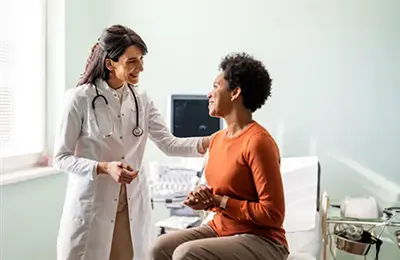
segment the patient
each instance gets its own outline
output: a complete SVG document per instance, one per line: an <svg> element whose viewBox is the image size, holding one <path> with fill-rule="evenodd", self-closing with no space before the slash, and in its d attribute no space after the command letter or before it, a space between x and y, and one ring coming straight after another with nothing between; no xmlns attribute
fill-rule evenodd
<svg viewBox="0 0 400 260"><path fill-rule="evenodd" d="M283 188L280 170L280 155L277 145L267 130L253 120L252 115L255 111L263 106L271 93L271 80L269 74L262 63L245 53L227 55L220 64L221 71L215 80L212 90L209 94L209 116L223 118L226 122L227 128L216 133L211 141L209 151L209 159L205 169L205 176L209 186L200 186L190 193L185 204L196 210L207 210L215 212L213 219L207 224L199 227L172 232L159 237L152 250L153 260L237 260L241 259L246 260L286 260L289 254L284 230L282 226L285 214L285 205Z"/></svg>

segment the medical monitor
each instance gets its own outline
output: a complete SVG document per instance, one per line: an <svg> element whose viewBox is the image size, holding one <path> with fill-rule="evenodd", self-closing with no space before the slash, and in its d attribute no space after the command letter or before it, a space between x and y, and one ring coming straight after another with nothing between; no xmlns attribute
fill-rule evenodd
<svg viewBox="0 0 400 260"><path fill-rule="evenodd" d="M208 105L208 99L206 95L171 95L170 104L170 120L171 132L177 137L191 137L208 136L218 131L223 128L223 121L222 119L209 116Z"/></svg>

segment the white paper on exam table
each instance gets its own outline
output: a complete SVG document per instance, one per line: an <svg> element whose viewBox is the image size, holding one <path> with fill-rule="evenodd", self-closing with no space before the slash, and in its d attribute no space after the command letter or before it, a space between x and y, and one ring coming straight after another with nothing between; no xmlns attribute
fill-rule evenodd
<svg viewBox="0 0 400 260"><path fill-rule="evenodd" d="M307 231L316 227L316 216L318 184L318 157L296 157L294 158L282 158L281 167L282 180L283 182L285 195L286 211L284 226L287 232Z"/></svg>
<svg viewBox="0 0 400 260"><path fill-rule="evenodd" d="M320 218L319 213L315 211L315 223L314 228L304 231L286 232L286 237L289 247L289 251L291 252L290 256L287 260L296 260L294 259L302 260L315 259L315 260L319 259L320 252L322 244L321 227L320 222Z"/></svg>
<svg viewBox="0 0 400 260"><path fill-rule="evenodd" d="M290 255L288 260L315 260L319 259L321 244L321 230L319 212L317 211L318 183L318 157L299 157L297 158L282 158L281 169L285 194L286 212L284 226L286 232L286 236L289 246Z"/></svg>

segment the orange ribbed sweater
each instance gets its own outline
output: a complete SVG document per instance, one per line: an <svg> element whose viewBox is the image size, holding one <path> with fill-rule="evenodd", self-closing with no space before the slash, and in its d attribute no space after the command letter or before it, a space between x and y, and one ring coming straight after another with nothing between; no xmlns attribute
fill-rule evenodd
<svg viewBox="0 0 400 260"><path fill-rule="evenodd" d="M280 167L280 156L278 148L274 140L267 130L256 122L252 122L249 126L238 135L232 138L226 137L226 130L222 130L215 135L210 143L209 158L205 171L205 176L209 186L211 186L216 194L229 197L225 210L218 207L211 209L217 213L208 224L219 236L228 236L243 233L248 233L263 236L275 242L282 244L288 248L284 230L282 226L285 214L285 202Z"/></svg>

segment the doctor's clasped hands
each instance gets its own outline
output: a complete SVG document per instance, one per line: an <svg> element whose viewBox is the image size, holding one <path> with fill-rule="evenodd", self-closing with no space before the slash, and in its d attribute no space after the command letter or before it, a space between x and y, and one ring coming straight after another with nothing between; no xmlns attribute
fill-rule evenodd
<svg viewBox="0 0 400 260"><path fill-rule="evenodd" d="M138 174L138 170L133 170L130 166L122 162L115 161L113 162L99 162L97 170L97 174L108 174L117 182L123 184L129 184L136 178Z"/></svg>

